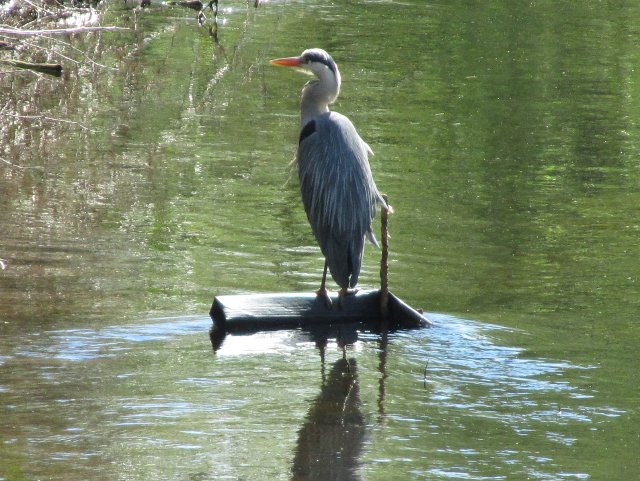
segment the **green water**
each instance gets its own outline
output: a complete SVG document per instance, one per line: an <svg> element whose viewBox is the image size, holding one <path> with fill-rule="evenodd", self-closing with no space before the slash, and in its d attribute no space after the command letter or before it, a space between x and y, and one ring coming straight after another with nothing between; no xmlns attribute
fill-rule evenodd
<svg viewBox="0 0 640 481"><path fill-rule="evenodd" d="M640 241L640 83L638 79L640 8L633 2L337 2L280 1L261 4L222 0L218 28L199 27L192 11L155 4L144 10L126 8L120 1L102 6L105 23L131 27L131 31L86 35L51 44L69 57L62 80L3 72L0 76L0 257L9 263L0 273L0 479L218 480L329 479L559 479L628 480L640 478L640 377L638 373ZM297 138L299 93L305 77L268 64L270 58L294 55L313 45L327 49L340 65L344 85L335 109L349 116L376 153L371 162L377 185L392 199L390 281L392 290L412 305L424 308L434 323L433 329L391 333L387 339L365 332L347 347L347 362L333 338L322 361L313 333L287 331L228 337L214 356L208 337L208 312L214 294L316 290L323 264L288 169ZM368 245L360 282L363 288L377 287L379 253Z"/></svg>

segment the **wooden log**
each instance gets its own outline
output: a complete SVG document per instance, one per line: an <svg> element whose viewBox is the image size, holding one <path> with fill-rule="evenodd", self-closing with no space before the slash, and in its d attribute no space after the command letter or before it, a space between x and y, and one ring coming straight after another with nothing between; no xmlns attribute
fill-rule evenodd
<svg viewBox="0 0 640 481"><path fill-rule="evenodd" d="M294 293L260 294L216 296L210 312L215 330L227 332L245 332L303 327L312 325L327 324L363 323L380 326L383 319L380 312L380 291L369 290L346 296L339 307L337 294L332 295L333 307L328 309L323 299L318 298L314 293ZM412 328L428 326L429 322L426 318L394 295L389 292L389 327L397 327Z"/></svg>
<svg viewBox="0 0 640 481"><path fill-rule="evenodd" d="M62 65L58 64L42 63L37 63L27 62L15 60L0 60L0 63L14 67L24 69L28 69L42 73L58 77L62 76Z"/></svg>
<svg viewBox="0 0 640 481"><path fill-rule="evenodd" d="M420 311L413 308L407 304L401 299L390 292L389 293L389 320L397 326L407 328L431 327L432 325L431 321Z"/></svg>
<svg viewBox="0 0 640 481"><path fill-rule="evenodd" d="M168 5L172 5L173 6L175 5L188 8L199 11L203 9L204 5L200 0L185 0L181 1L172 1L168 2Z"/></svg>
<svg viewBox="0 0 640 481"><path fill-rule="evenodd" d="M218 0L211 0L206 4L199 0L179 0L177 1L172 1L168 2L168 5L175 5L188 8L199 11L203 10L205 8L210 8L215 11L216 16L218 12ZM213 9L215 5L215 10Z"/></svg>

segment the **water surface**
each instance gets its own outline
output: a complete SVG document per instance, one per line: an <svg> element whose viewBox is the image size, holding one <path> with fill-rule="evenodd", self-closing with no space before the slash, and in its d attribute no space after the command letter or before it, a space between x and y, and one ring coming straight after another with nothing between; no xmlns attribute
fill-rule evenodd
<svg viewBox="0 0 640 481"><path fill-rule="evenodd" d="M493 2L476 6L463 2L267 2L259 7L234 1L224 4L216 30L210 20L200 27L191 11L157 4L142 11L114 1L102 7L105 21L134 28L129 32L97 34L72 40L77 48L90 49L93 61L55 41L53 46L80 63L67 63L61 80L3 73L0 82L3 105L0 162L0 258L9 261L0 279L0 479L449 479L634 479L640 475L637 352L639 194L637 44L640 13L634 3ZM299 92L305 77L267 64L270 58L293 55L312 45L328 49L340 64L344 85L335 109L350 116L374 151L371 170L397 210L391 220L391 288L405 300L429 312L433 329L351 337L345 353L331 337L324 353L313 333L286 331L227 337L217 354L210 349L208 311L214 294L316 290L323 264L288 171L297 138ZM378 252L367 247L361 287L378 286Z"/></svg>

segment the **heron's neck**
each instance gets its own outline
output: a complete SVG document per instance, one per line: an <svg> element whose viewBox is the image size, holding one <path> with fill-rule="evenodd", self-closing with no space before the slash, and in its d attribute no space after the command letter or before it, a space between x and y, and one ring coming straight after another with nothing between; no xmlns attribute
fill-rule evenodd
<svg viewBox="0 0 640 481"><path fill-rule="evenodd" d="M301 127L303 127L311 120L321 114L329 111L329 106L337 99L340 88L340 76L328 75L323 75L317 80L310 81L304 87L302 92L301 109Z"/></svg>

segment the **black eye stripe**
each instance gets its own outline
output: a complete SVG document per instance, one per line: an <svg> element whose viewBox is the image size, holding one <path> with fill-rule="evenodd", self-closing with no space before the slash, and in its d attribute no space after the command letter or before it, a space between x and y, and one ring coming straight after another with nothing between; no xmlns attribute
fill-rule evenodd
<svg viewBox="0 0 640 481"><path fill-rule="evenodd" d="M305 61L308 63L315 62L321 63L325 65L335 74L335 63L329 55L322 52L315 51L311 51L304 54Z"/></svg>
<svg viewBox="0 0 640 481"><path fill-rule="evenodd" d="M325 64L327 64L329 60L327 56L321 54L316 52L312 52L314 53L308 53L306 57L308 62L317 62Z"/></svg>

